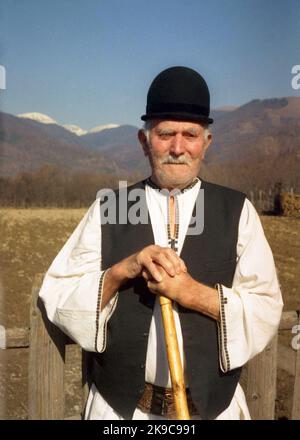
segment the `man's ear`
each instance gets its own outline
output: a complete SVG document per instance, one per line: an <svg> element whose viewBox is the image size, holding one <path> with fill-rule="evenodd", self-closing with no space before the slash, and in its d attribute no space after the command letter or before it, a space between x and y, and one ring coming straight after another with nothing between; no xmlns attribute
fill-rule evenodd
<svg viewBox="0 0 300 440"><path fill-rule="evenodd" d="M143 149L145 157L149 155L149 148L147 138L145 133L144 130L140 129L138 132L138 138L141 145Z"/></svg>
<svg viewBox="0 0 300 440"><path fill-rule="evenodd" d="M209 133L205 142L204 147L203 145L202 156L202 161L205 157L206 152L212 141L212 135L213 134Z"/></svg>

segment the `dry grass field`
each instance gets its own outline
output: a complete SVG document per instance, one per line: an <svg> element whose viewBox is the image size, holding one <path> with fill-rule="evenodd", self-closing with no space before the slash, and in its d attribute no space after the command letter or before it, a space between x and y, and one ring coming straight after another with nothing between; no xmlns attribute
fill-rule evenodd
<svg viewBox="0 0 300 440"><path fill-rule="evenodd" d="M32 284L35 274L45 271L72 231L85 213L85 209L0 209L0 324L6 327L17 327L28 326L30 300ZM285 304L285 310L300 310L300 238L299 233L300 219L265 216L262 220L265 231L274 253L283 293ZM0 402L0 418L25 419L27 410L26 405L27 369L28 349L11 349L9 350L0 350ZM79 353L75 346L71 346L67 356L72 361L68 362L66 386L67 396L67 416L79 412L80 398L80 374ZM277 409L277 417L288 417L290 410L291 377L279 369ZM284 335L281 341L289 343L289 335Z"/></svg>
<svg viewBox="0 0 300 440"><path fill-rule="evenodd" d="M21 327L29 325L29 312L33 279L36 273L45 272L53 259L85 213L85 209L0 209L0 231L2 239L0 245L0 324L6 327ZM0 350L0 397L0 418L23 419L27 418L27 373L28 349L12 349L8 350ZM68 354L72 361L68 363L66 383L68 416L79 412L80 392L80 354L75 346L71 346Z"/></svg>

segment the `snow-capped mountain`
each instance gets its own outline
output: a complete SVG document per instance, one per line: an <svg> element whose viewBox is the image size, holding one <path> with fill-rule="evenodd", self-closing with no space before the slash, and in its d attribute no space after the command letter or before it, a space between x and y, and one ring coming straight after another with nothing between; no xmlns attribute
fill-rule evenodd
<svg viewBox="0 0 300 440"><path fill-rule="evenodd" d="M115 128L119 127L119 125L115 124L105 124L107 125L103 125L97 126L89 130L89 133L95 133L103 131L103 130Z"/></svg>
<svg viewBox="0 0 300 440"><path fill-rule="evenodd" d="M78 136L82 136L88 133L97 133L107 129L116 128L120 126L116 124L112 124L100 125L95 127L88 131L88 130L83 129L79 126L74 124L68 124L64 125L60 124L55 120L47 115L37 112L33 112L29 113L23 113L16 116L20 118L30 119L40 123L47 124L55 124L64 128L70 132Z"/></svg>
<svg viewBox="0 0 300 440"><path fill-rule="evenodd" d="M55 120L47 115L37 112L33 112L31 113L25 113L17 115L17 116L21 118L30 119L41 123L48 124L53 124L60 125Z"/></svg>
<svg viewBox="0 0 300 440"><path fill-rule="evenodd" d="M117 173L119 169L111 160L104 159L98 151L93 150L83 141L83 137L70 132L58 124L52 123L42 123L31 118L23 117L18 117L6 113L0 112L0 148L1 152L0 171L0 176L7 175L16 175L22 172L33 172L45 166L64 168L67 172L73 171L87 173L98 173L100 169L104 173Z"/></svg>
<svg viewBox="0 0 300 440"><path fill-rule="evenodd" d="M77 136L81 136L87 134L88 132L89 131L85 130L78 126L73 124L66 124L68 125L63 125L64 128L73 133L77 135Z"/></svg>

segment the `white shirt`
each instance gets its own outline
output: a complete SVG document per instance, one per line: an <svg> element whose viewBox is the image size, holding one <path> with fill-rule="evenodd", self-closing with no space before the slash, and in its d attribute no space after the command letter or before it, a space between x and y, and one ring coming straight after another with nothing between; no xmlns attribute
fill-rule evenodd
<svg viewBox="0 0 300 440"><path fill-rule="evenodd" d="M258 215L250 201L246 199L240 216L237 249L237 263L232 288L222 287L228 302L224 305L226 322L221 322L219 328L221 343L219 353L221 368L224 372L241 366L265 348L277 331L283 304L272 253L265 237ZM99 198L93 204L53 262L46 275L39 295L44 302L49 319L86 350L95 352L96 312L100 277L106 274L102 270L100 213ZM159 304L157 298L150 327L147 352L145 380L160 386L171 387ZM146 184L146 199L151 221L155 243L164 247L168 246L166 229L167 221L167 197ZM179 217L178 255L180 255L196 199L201 185L200 180L194 187L177 196ZM107 404L94 386L90 389L85 418L108 419L118 419L122 418ZM230 405L217 419L229 419L250 418L243 392L239 384ZM97 351L102 352L106 346L106 325L117 304L118 292L109 302L100 314L97 339ZM184 363L182 336L176 305L174 305L174 314L181 355ZM153 416L143 414L140 410L136 410L133 419L145 418L153 420ZM227 333L227 346L225 347L222 329L225 324ZM227 365L225 353L227 349L231 365Z"/></svg>

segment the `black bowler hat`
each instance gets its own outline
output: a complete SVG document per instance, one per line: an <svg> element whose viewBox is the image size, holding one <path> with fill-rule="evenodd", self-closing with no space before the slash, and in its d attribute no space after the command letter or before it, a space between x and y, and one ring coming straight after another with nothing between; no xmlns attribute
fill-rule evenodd
<svg viewBox="0 0 300 440"><path fill-rule="evenodd" d="M146 114L140 118L145 121L152 119L161 119L184 120L209 124L213 123L213 119L209 118L210 106L210 96L207 84L202 76L196 71L186 67L177 66L169 68L161 72L153 81L149 89L147 96L147 101Z"/></svg>

